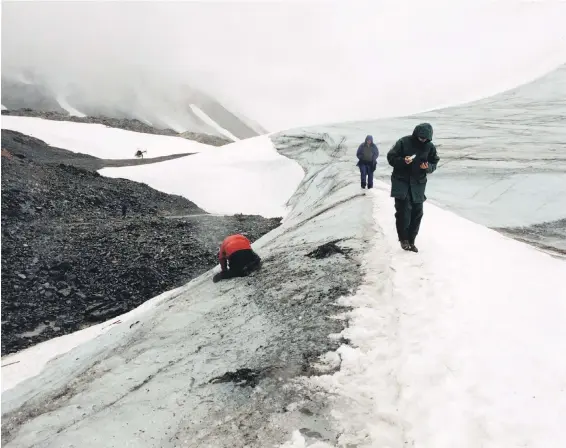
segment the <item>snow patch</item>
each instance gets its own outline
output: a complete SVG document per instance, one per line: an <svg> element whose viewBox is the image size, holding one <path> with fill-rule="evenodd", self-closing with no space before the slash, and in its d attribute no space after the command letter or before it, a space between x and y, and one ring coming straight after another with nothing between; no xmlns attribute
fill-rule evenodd
<svg viewBox="0 0 566 448"><path fill-rule="evenodd" d="M183 153L195 153L216 148L208 145L192 141L179 137L148 134L108 127L100 124L82 123L48 120L32 117L2 116L2 128L19 132L45 141L47 144L74 152L87 154L104 159L133 159L137 150L147 151L145 157L151 158Z"/></svg>
<svg viewBox="0 0 566 448"><path fill-rule="evenodd" d="M294 161L279 154L268 136L260 136L220 147L185 158L145 165L116 168L106 168L99 170L102 175L115 178L123 178L145 183L157 190L186 197L208 212L220 214L257 214L267 217L281 217L287 214L286 203L293 194L304 176L302 168Z"/></svg>
<svg viewBox="0 0 566 448"><path fill-rule="evenodd" d="M71 116L83 117L87 116L83 113L77 110L70 105L64 97L60 96L61 97L57 97L57 101L61 107L67 111Z"/></svg>
<svg viewBox="0 0 566 448"><path fill-rule="evenodd" d="M330 392L334 399L334 415L340 436L337 446L412 446L435 447L521 446L536 447L562 446L566 443L562 416L566 414L566 358L560 354L566 352L566 303L562 279L566 278L566 263L428 203L417 243L419 254L400 250L395 230L393 202L387 186L380 182L374 191L375 241L365 260L366 281L355 296L342 298L339 304L352 307L350 326L341 333L353 345L340 347L341 369L335 374L311 378L307 383ZM294 436L292 447L304 446L298 436Z"/></svg>
<svg viewBox="0 0 566 448"><path fill-rule="evenodd" d="M8 110L7 107L2 104L1 106L1 110Z"/></svg>
<svg viewBox="0 0 566 448"><path fill-rule="evenodd" d="M332 445L326 444L328 443L318 441L311 444L310 445L307 441L297 429L292 435L291 440L281 445L280 448L333 448Z"/></svg>
<svg viewBox="0 0 566 448"><path fill-rule="evenodd" d="M222 127L216 122L212 119L197 106L191 103L190 107L195 114L200 118L207 124L211 126L223 135L234 141L241 140L235 136L227 130Z"/></svg>

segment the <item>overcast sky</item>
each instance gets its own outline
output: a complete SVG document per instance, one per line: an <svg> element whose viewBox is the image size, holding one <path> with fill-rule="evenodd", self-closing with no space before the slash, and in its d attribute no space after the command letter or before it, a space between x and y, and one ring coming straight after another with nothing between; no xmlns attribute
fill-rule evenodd
<svg viewBox="0 0 566 448"><path fill-rule="evenodd" d="M479 0L471 6L455 6L448 2L373 1L369 2L249 2L120 2L114 1L2 2L2 75L13 75L31 69L53 88L64 93L71 83L100 100L111 101L134 80L137 86L171 97L185 84L204 89L233 109L240 111L272 130L319 122L365 119L464 101L524 82L566 61L566 3L561 1L521 2L506 0L484 2Z"/></svg>

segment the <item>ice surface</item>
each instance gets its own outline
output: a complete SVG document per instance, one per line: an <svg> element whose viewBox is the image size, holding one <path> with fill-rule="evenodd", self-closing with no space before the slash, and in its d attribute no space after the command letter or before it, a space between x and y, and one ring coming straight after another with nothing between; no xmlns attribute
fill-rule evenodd
<svg viewBox="0 0 566 448"><path fill-rule="evenodd" d="M195 153L216 148L208 145L192 141L179 137L148 134L107 127L100 124L83 123L49 120L32 117L9 116L3 115L1 119L2 129L8 129L26 134L44 141L50 145L75 152L87 154L104 159L133 159L137 150L147 151L144 157L149 158L184 153Z"/></svg>
<svg viewBox="0 0 566 448"><path fill-rule="evenodd" d="M411 133L415 125L422 122L430 122L434 128L434 138L441 160L433 181L428 184L427 194L431 200L471 220L490 227L524 226L565 218L566 208L566 128L563 124L566 120L566 64L558 69L531 83L486 99L464 105L401 118L356 122L306 128L307 132L326 132L335 139L345 138L353 142L362 142L367 134L372 134L380 149L377 176L388 183L392 169L386 161L386 154L398 138Z"/></svg>
<svg viewBox="0 0 566 448"><path fill-rule="evenodd" d="M267 217L281 217L286 215L286 202L292 196L304 175L302 168L294 161L279 155L268 136L260 136L220 147L185 158L148 165L118 168L106 168L99 171L103 176L125 178L146 184L158 190L186 197L208 212L222 214L257 214Z"/></svg>
<svg viewBox="0 0 566 448"><path fill-rule="evenodd" d="M109 330L114 325L130 325L133 320L139 317L162 301L175 296L182 289L178 288L159 295L151 299L129 312L97 325L92 326L82 330L46 341L19 352L2 358L2 365L9 365L1 370L1 389L2 393L14 387L21 382L40 373L49 361L61 355L82 344L95 338Z"/></svg>
<svg viewBox="0 0 566 448"><path fill-rule="evenodd" d="M300 163L308 172L289 203L290 211L283 225L254 243L254 248L265 261L261 271L248 278L213 284L209 272L184 286L179 294L161 302L138 317L136 325L112 325L108 331L49 362L39 374L2 393L3 446L24 447L40 446L51 447L78 445L85 448L92 447L154 446L162 448L185 447L270 446L281 442L298 425L323 434L333 434L324 417L327 413L324 399L307 402L302 390L295 390L290 380L304 371L313 352L331 344L326 336L343 326L329 317L336 309L335 300L341 292L352 291L362 277L356 259L372 235L372 215L366 212L372 203L345 177L353 174L348 148L319 136L297 138L278 150ZM337 239L350 251L348 255L315 260L305 255L322 244ZM260 373L257 387L210 381L227 373L247 370Z"/></svg>

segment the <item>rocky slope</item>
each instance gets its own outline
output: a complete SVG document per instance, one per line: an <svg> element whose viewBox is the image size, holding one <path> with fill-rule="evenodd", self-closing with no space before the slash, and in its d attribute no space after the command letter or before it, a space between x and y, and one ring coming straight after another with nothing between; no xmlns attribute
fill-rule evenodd
<svg viewBox="0 0 566 448"><path fill-rule="evenodd" d="M145 185L126 180L105 178L95 172L104 162L96 158L51 147L39 140L10 131L2 131L2 355L20 350L34 344L122 314L164 291L181 285L215 265L218 245L227 234L241 232L253 241L280 224L279 218L269 220L256 216L219 217L208 215L191 202L181 197L164 194ZM126 218L122 217L122 206L126 207ZM181 215L185 218L169 218Z"/></svg>

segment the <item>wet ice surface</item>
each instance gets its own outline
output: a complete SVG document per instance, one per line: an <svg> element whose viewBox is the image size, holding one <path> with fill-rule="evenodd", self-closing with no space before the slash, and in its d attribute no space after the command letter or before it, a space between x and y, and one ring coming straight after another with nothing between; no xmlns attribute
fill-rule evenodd
<svg viewBox="0 0 566 448"><path fill-rule="evenodd" d="M366 134L372 134L381 149L377 177L389 182L391 168L386 161L386 153L398 138L411 133L416 124L427 121L433 125L435 134L434 139L441 158L438 169L430 178L427 189L429 199L473 221L491 227L519 227L559 220L566 217L566 65L536 81L490 98L464 105L416 115L411 117L323 126L309 129L328 133L336 139L345 137L352 151L352 162L355 163L355 146L363 141ZM548 244L554 245L556 241L549 235ZM559 222L550 227L561 226Z"/></svg>

